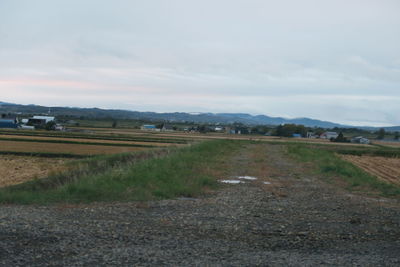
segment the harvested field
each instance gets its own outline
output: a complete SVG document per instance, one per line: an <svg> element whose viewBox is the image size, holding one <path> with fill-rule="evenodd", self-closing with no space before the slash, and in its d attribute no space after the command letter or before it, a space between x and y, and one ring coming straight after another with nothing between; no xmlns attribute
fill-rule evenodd
<svg viewBox="0 0 400 267"><path fill-rule="evenodd" d="M48 136L50 137L37 136L33 136L13 135L0 135L0 141L2 137L3 138L16 138L24 140L33 140L31 139L44 141L48 140L53 141L71 141L76 142L97 143L113 144L122 145L142 145L161 146L165 146L176 145L178 144L168 143L149 142L131 141L107 140L97 139L82 138L78 138L70 137L72 138L60 137L56 137Z"/></svg>
<svg viewBox="0 0 400 267"><path fill-rule="evenodd" d="M91 145L74 144L56 143L30 142L6 141L0 141L0 151L23 152L30 152L35 153L39 152L50 153L64 153L69 154L88 155L109 154L129 152L137 151L145 149L149 149L142 147L133 147L113 146Z"/></svg>
<svg viewBox="0 0 400 267"><path fill-rule="evenodd" d="M342 157L371 174L377 176L381 180L385 182L395 184L400 186L400 158L395 158L364 156L342 155Z"/></svg>
<svg viewBox="0 0 400 267"><path fill-rule="evenodd" d="M43 178L47 176L50 172L59 171L65 168L65 164L68 160L64 159L54 158L42 158L19 156L8 155L6 156L0 156L0 187L2 187L21 183L30 180L34 178Z"/></svg>
<svg viewBox="0 0 400 267"><path fill-rule="evenodd" d="M390 142L378 141L374 141L373 144L375 144L384 146L394 148L400 148L400 142Z"/></svg>

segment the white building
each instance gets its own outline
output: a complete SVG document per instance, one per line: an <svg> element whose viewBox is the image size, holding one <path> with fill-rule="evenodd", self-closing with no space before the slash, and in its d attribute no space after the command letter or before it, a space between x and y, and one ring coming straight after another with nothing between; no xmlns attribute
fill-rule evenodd
<svg viewBox="0 0 400 267"><path fill-rule="evenodd" d="M353 143L366 144L370 144L370 140L361 136L357 136L359 137L355 137L351 139L352 144Z"/></svg>
<svg viewBox="0 0 400 267"><path fill-rule="evenodd" d="M33 116L33 119L41 120L45 120L46 122L44 123L47 123L51 121L54 121L55 119L55 117L47 116Z"/></svg>
<svg viewBox="0 0 400 267"><path fill-rule="evenodd" d="M338 136L339 135L335 132L325 132L321 134L320 137L320 138L324 139L328 139L328 140L332 139L336 139Z"/></svg>

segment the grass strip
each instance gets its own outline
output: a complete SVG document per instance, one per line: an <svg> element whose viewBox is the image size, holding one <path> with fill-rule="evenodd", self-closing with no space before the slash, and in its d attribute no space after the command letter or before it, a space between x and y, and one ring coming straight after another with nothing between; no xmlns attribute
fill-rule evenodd
<svg viewBox="0 0 400 267"><path fill-rule="evenodd" d="M213 170L220 169L221 164L240 147L240 142L224 140L204 142L184 148L166 148L141 152L96 157L72 163L70 171L54 175L44 179L31 181L26 183L0 189L0 203L16 203L25 204L36 203L43 204L59 202L70 203L100 201L124 201L137 200L142 201L169 198L180 196L192 197L203 193L208 188L213 188L217 186L217 181Z"/></svg>
<svg viewBox="0 0 400 267"><path fill-rule="evenodd" d="M366 172L360 168L345 160L336 155L334 151L306 145L296 144L298 145L288 145L288 153L299 161L312 163L315 168L315 172L318 174L323 174L330 182L331 180L339 177L348 184L348 190L364 191L372 189L379 192L383 196L400 196L400 187L381 181L376 177Z"/></svg>

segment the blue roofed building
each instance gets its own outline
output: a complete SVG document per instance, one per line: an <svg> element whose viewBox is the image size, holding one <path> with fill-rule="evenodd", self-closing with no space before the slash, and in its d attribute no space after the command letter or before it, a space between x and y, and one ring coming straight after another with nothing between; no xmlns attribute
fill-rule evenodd
<svg viewBox="0 0 400 267"><path fill-rule="evenodd" d="M17 128L18 126L17 121L14 119L0 119L0 128Z"/></svg>
<svg viewBox="0 0 400 267"><path fill-rule="evenodd" d="M149 125L143 125L141 126L141 130L150 131L159 131L161 130L155 127L157 126L153 125L147 124Z"/></svg>

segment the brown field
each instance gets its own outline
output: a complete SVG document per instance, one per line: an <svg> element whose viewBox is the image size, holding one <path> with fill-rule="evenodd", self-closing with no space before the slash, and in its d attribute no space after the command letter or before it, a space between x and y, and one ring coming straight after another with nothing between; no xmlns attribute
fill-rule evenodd
<svg viewBox="0 0 400 267"><path fill-rule="evenodd" d="M55 153L63 153L72 154L87 155L110 154L128 152L143 150L149 148L141 147L132 147L114 146L92 145L73 144L55 143L31 142L5 141L0 141L0 151L25 152L32 152Z"/></svg>
<svg viewBox="0 0 400 267"><path fill-rule="evenodd" d="M377 176L381 180L390 183L395 184L400 186L400 158L393 158L365 156L342 155L342 157L371 174Z"/></svg>
<svg viewBox="0 0 400 267"><path fill-rule="evenodd" d="M390 142L378 141L374 141L373 144L382 145L388 147L396 148L400 148L400 142Z"/></svg>
<svg viewBox="0 0 400 267"><path fill-rule="evenodd" d="M92 143L96 143L117 144L125 144L132 145L130 144L136 145L134 144L142 145L163 146L168 146L175 145L177 144L167 143L150 142L130 141L109 140L97 139L77 138L57 137L47 136L49 137L39 136L34 136L12 135L0 135L0 138L12 138L25 139L46 140L68 141L83 142Z"/></svg>
<svg viewBox="0 0 400 267"><path fill-rule="evenodd" d="M70 160L55 158L48 158L28 157L22 156L4 155L0 155L0 187L2 187L21 183L36 178L44 178L51 172L63 170L65 168L65 163Z"/></svg>

